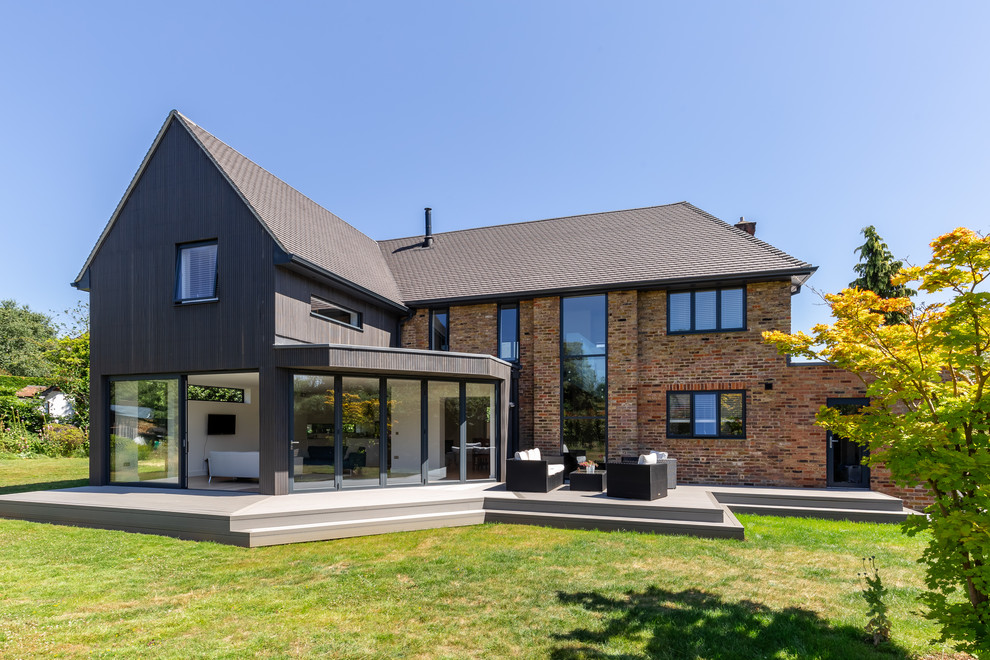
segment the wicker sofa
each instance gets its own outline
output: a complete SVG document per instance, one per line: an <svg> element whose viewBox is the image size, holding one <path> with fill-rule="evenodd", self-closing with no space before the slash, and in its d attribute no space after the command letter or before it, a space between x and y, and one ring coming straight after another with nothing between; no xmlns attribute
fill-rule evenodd
<svg viewBox="0 0 990 660"><path fill-rule="evenodd" d="M515 457L506 461L506 490L520 492L538 492L545 493L562 486L565 474L564 460L562 456L541 455L537 449L516 453Z"/></svg>

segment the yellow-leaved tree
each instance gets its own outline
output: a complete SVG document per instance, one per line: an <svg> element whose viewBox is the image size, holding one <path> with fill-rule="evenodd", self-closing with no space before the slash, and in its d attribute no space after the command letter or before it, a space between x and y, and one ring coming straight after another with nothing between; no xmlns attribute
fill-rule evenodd
<svg viewBox="0 0 990 660"><path fill-rule="evenodd" d="M932 536L923 554L928 590L921 596L928 617L939 622L944 639L959 641L961 650L990 657L990 493L990 294L984 290L990 271L990 238L961 227L932 241L932 259L924 266L902 268L892 279L893 286L917 282L917 289L946 301L915 305L909 298L882 298L872 291L851 288L825 296L834 321L814 326L811 334L768 332L763 336L783 353L824 360L862 376L872 403L856 415L839 415L837 410L822 407L817 418L820 425L870 448L869 464L886 464L895 483L906 486L926 484L935 502L925 510L926 516L912 516L904 525L908 535L930 530ZM887 323L890 318L904 319L903 323Z"/></svg>

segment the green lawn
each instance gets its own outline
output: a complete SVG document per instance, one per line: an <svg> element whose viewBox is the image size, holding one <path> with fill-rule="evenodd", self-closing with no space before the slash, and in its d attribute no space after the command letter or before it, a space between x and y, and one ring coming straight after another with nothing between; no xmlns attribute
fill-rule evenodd
<svg viewBox="0 0 990 660"><path fill-rule="evenodd" d="M746 542L495 525L415 532L251 550L151 536L0 520L0 657L325 657L777 658L906 658L949 650L929 641L937 631L913 611L923 577L917 563L923 540L903 537L896 526L740 516L747 529ZM856 576L862 556L875 554L890 589L895 642L877 652L862 641L865 606ZM74 467L50 464L57 477L33 475L44 483L62 481ZM0 490L12 487L13 470L0 460Z"/></svg>
<svg viewBox="0 0 990 660"><path fill-rule="evenodd" d="M0 459L0 494L47 489L76 487L88 484L89 458L36 458L26 459L14 458L12 459Z"/></svg>

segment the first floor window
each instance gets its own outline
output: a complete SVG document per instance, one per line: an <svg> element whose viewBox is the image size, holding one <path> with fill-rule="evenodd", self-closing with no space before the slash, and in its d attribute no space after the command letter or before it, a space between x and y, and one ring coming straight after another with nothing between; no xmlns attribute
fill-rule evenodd
<svg viewBox="0 0 990 660"><path fill-rule="evenodd" d="M667 432L668 437L704 437L737 438L745 437L744 411L745 407L745 391L708 391L686 392L668 392L667 401L667 415L668 419Z"/></svg>
<svg viewBox="0 0 990 660"><path fill-rule="evenodd" d="M215 299L217 286L217 241L209 241L182 245L178 246L176 273L175 302L190 302Z"/></svg>
<svg viewBox="0 0 990 660"><path fill-rule="evenodd" d="M449 351L449 315L448 310L431 310L430 337L430 349L440 351Z"/></svg>
<svg viewBox="0 0 990 660"><path fill-rule="evenodd" d="M682 333L739 330L745 329L746 324L745 301L745 292L743 288L727 288L720 289L674 292L668 294L668 333Z"/></svg>
<svg viewBox="0 0 990 660"><path fill-rule="evenodd" d="M358 329L362 328L362 317L361 313L332 302L327 301L316 296L311 296L311 314L316 317L349 326Z"/></svg>

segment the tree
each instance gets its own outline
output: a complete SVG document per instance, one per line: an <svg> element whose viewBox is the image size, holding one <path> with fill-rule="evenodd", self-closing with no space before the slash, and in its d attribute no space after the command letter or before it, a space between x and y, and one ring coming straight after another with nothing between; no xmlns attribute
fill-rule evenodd
<svg viewBox="0 0 990 660"><path fill-rule="evenodd" d="M49 366L44 356L44 351L50 341L56 337L56 331L49 316L31 310L27 305L19 306L14 299L0 300L0 373L5 372L11 375L24 376L46 376L49 372Z"/></svg>
<svg viewBox="0 0 990 660"><path fill-rule="evenodd" d="M89 331L75 337L63 337L55 340L44 353L51 366L50 378L52 383L68 396L73 406L75 424L88 432L89 423L90 347Z"/></svg>
<svg viewBox="0 0 990 660"><path fill-rule="evenodd" d="M50 342L44 353L44 357L50 365L51 384L56 386L69 397L73 407L76 425L88 432L89 427L90 345L88 305L80 302L74 309L64 311L70 322L59 324L63 336Z"/></svg>
<svg viewBox="0 0 990 660"><path fill-rule="evenodd" d="M861 230L867 241L855 250L860 256L860 263L855 264L853 268L858 275L857 279L850 283L849 287L872 291L882 298L888 299L914 296L917 292L903 284L893 284L892 279L903 267L902 261L895 260L888 247L877 232L874 226L871 225ZM905 314L898 312L892 312L885 315L887 322L891 324L904 322Z"/></svg>
<svg viewBox="0 0 990 660"><path fill-rule="evenodd" d="M931 242L933 257L925 266L902 268L892 279L894 287L915 281L927 294L947 294L950 302L914 305L907 297L883 298L874 291L853 288L825 296L833 317L833 323L815 325L812 334L769 332L763 336L782 352L826 360L863 377L872 404L853 416L823 407L818 414L819 425L870 447L869 464L885 463L898 485L926 484L935 500L926 510L927 516L912 516L904 525L908 535L930 530L931 539L923 553L928 591L921 596L929 617L939 622L944 639L960 640L964 651L990 655L990 487L990 294L983 289L990 272L990 239L962 227ZM904 314L904 324L886 324L885 314Z"/></svg>

